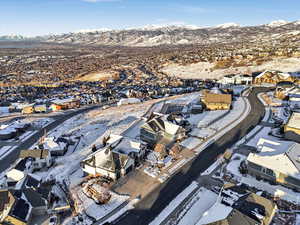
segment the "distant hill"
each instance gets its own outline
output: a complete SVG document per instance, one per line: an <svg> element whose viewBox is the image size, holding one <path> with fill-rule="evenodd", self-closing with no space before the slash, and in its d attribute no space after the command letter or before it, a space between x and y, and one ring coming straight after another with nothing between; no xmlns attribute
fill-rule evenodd
<svg viewBox="0 0 300 225"><path fill-rule="evenodd" d="M300 21L290 22L279 20L264 25L250 26L241 26L235 23L229 23L220 25L213 27L202 27L184 25L156 26L155 25L139 28L134 28L119 30L100 29L98 30L85 30L77 32L73 32L64 34L52 35L30 38L25 37L18 35L0 36L0 40L9 41L28 40L52 42L57 43L68 43L88 45L111 45L134 46L146 46L169 45L196 44L227 43L246 41L253 41L257 40L266 41L270 39L286 38L287 37L300 34Z"/></svg>

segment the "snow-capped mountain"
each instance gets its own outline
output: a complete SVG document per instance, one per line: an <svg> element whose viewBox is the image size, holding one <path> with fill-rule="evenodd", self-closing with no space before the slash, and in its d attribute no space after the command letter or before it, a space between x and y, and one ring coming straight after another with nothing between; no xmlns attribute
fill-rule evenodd
<svg viewBox="0 0 300 225"><path fill-rule="evenodd" d="M6 35L0 36L0 40L4 40L6 41L13 40L17 40L15 41L20 40L25 40L27 37L21 35L13 34L9 34L11 35Z"/></svg>
<svg viewBox="0 0 300 225"><path fill-rule="evenodd" d="M215 27L219 28L223 28L224 29L232 27L240 27L240 25L236 23L226 23L218 25Z"/></svg>
<svg viewBox="0 0 300 225"><path fill-rule="evenodd" d="M276 27L288 24L289 22L282 20L275 20L277 21L273 21L266 26L275 27Z"/></svg>
<svg viewBox="0 0 300 225"><path fill-rule="evenodd" d="M35 40L57 43L69 43L87 45L111 45L134 46L146 46L169 45L194 44L228 43L240 41L244 41L246 42L258 40L267 40L273 38L287 37L291 35L298 35L300 28L300 21L289 22L278 20L265 25L251 26L241 26L235 23L227 23L212 27L200 27L192 25L181 24L159 25L149 25L144 27L134 28L130 28L119 30L114 30L105 28L101 29L83 30L64 34L43 36L42 37L28 38L20 36L0 36L0 40Z"/></svg>

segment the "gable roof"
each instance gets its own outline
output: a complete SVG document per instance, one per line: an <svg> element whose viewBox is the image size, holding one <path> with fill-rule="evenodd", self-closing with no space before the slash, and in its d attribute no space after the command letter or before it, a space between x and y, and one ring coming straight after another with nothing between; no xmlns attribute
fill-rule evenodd
<svg viewBox="0 0 300 225"><path fill-rule="evenodd" d="M90 157L85 160L88 160L93 159L95 163L95 166L101 168L111 171L115 171L125 167L130 157L127 155L112 151L110 148L105 148L107 149L102 149L98 151Z"/></svg>
<svg viewBox="0 0 300 225"><path fill-rule="evenodd" d="M225 186L221 194L221 202L217 201L203 216L197 224L198 225L208 224L213 225L229 225L252 224L267 224L271 221L276 204L270 200L250 192L244 190L242 186L235 186L230 184L230 185ZM227 201L227 199L231 198L231 201ZM228 190L225 192L223 191Z"/></svg>
<svg viewBox="0 0 300 225"><path fill-rule="evenodd" d="M160 116L156 116L158 117L153 118L146 123L141 127L146 128L148 128L156 132L163 131L169 134L174 135L177 133L180 128L180 126L172 123L166 120L162 119L162 117Z"/></svg>
<svg viewBox="0 0 300 225"><path fill-rule="evenodd" d="M230 94L221 94L209 93L205 93L204 98L204 102L207 103L218 103L231 104L232 102L232 98Z"/></svg>
<svg viewBox="0 0 300 225"><path fill-rule="evenodd" d="M250 153L247 158L247 161L251 162L269 169L283 173L283 174L288 175L297 179L300 179L300 144L291 142L265 142L261 144L259 153Z"/></svg>
<svg viewBox="0 0 300 225"><path fill-rule="evenodd" d="M28 222L27 221L29 217L30 212L31 214L31 208L28 202L27 202L23 199L17 199L12 209L9 213L12 217L16 218L24 222Z"/></svg>
<svg viewBox="0 0 300 225"><path fill-rule="evenodd" d="M25 197L32 207L35 207L46 206L46 200L42 198L42 196L37 192L30 188L27 188L21 191L23 192Z"/></svg>

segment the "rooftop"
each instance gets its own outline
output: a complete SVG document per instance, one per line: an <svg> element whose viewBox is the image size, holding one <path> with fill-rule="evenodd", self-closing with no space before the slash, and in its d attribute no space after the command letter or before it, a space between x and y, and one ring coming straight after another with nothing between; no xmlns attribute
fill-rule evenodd
<svg viewBox="0 0 300 225"><path fill-rule="evenodd" d="M284 174L300 179L300 154L297 153L300 151L300 144L295 143L291 142L283 142L285 143L271 141L261 138L259 141L260 145L259 146L259 153L250 153L246 161L252 162L258 165L261 165L266 168L283 173Z"/></svg>
<svg viewBox="0 0 300 225"><path fill-rule="evenodd" d="M294 112L290 118L287 124L287 126L292 128L299 129L300 129L300 113L296 112Z"/></svg>
<svg viewBox="0 0 300 225"><path fill-rule="evenodd" d="M232 102L232 98L230 94L220 94L210 93L206 93L204 96L204 101L208 103L220 103L231 104Z"/></svg>

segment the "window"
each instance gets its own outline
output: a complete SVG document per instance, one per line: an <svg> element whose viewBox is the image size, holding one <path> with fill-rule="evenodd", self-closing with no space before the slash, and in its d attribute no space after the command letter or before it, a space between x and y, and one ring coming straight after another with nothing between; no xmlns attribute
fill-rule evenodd
<svg viewBox="0 0 300 225"><path fill-rule="evenodd" d="M273 171L273 170L267 168L263 168L262 171L263 173L269 176L275 177L275 175Z"/></svg>
<svg viewBox="0 0 300 225"><path fill-rule="evenodd" d="M146 138L150 138L148 139L155 140L156 139L155 135L151 133L146 131L143 129L141 129L141 136L144 136Z"/></svg>
<svg viewBox="0 0 300 225"><path fill-rule="evenodd" d="M297 179L293 177L289 176L285 178L285 180L286 182L296 186L299 186L300 188L300 180Z"/></svg>
<svg viewBox="0 0 300 225"><path fill-rule="evenodd" d="M262 167L258 165L251 162L248 162L248 167L251 167L249 168L259 171L263 170L262 169Z"/></svg>

